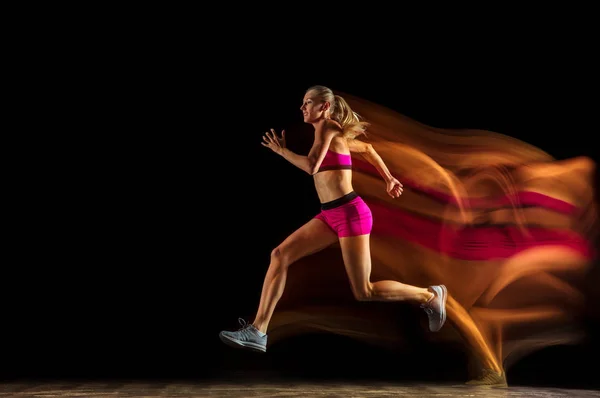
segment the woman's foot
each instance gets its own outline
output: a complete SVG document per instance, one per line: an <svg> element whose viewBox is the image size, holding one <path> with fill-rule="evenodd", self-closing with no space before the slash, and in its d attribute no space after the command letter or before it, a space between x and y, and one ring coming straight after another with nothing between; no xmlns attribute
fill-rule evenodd
<svg viewBox="0 0 600 398"><path fill-rule="evenodd" d="M433 293L434 296L427 302L421 305L428 317L430 331L435 332L439 331L446 321L446 310L447 290L445 285L436 285L434 286L430 286L428 290Z"/></svg>
<svg viewBox="0 0 600 398"><path fill-rule="evenodd" d="M482 369L480 375L474 379L464 383L468 385L480 386L503 387L507 387L507 380L504 372L498 372L492 369L486 368Z"/></svg>
<svg viewBox="0 0 600 398"><path fill-rule="evenodd" d="M221 331L219 334L220 339L226 344L235 348L241 348L259 352L266 352L267 339L267 335L261 332L251 324L247 324L243 319L239 318L238 320L242 327L237 331L232 332L228 331Z"/></svg>

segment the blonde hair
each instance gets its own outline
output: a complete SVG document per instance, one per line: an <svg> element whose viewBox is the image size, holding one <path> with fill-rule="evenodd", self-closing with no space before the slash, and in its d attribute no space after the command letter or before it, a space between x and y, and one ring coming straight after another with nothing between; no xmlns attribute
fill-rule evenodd
<svg viewBox="0 0 600 398"><path fill-rule="evenodd" d="M339 123L342 127L344 136L349 139L353 139L362 134L366 134L366 130L369 125L370 124L361 120L361 116L354 112L344 98L339 95L335 95L331 89L327 87L319 85L316 85L309 88L306 93L311 92L322 101L330 103L330 112L331 118Z"/></svg>

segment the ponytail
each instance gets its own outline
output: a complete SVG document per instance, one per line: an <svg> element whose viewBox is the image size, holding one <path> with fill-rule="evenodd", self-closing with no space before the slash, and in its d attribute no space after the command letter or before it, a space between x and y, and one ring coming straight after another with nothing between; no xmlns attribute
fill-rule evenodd
<svg viewBox="0 0 600 398"><path fill-rule="evenodd" d="M361 116L354 112L344 98L339 95L335 95L335 104L331 113L332 119L340 123L342 127L344 136L352 140L362 134L366 134L366 130L369 125L369 123L361 121Z"/></svg>
<svg viewBox="0 0 600 398"><path fill-rule="evenodd" d="M338 95L334 95L333 91L327 87L319 85L316 85L309 88L306 93L311 92L321 101L330 103L330 114L331 118L339 123L342 127L344 137L351 139L353 139L362 134L366 134L366 130L370 123L363 122L358 114L354 112L342 96Z"/></svg>

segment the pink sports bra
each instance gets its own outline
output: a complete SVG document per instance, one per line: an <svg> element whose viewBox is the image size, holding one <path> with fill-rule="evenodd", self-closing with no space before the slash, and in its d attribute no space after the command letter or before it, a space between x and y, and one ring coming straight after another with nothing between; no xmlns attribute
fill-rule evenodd
<svg viewBox="0 0 600 398"><path fill-rule="evenodd" d="M352 167L351 155L342 154L338 153L328 150L319 168L318 172L329 170L351 169Z"/></svg>

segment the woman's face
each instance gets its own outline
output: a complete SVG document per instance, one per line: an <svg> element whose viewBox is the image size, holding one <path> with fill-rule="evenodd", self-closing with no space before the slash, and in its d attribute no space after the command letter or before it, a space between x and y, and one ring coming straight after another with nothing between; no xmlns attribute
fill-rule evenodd
<svg viewBox="0 0 600 398"><path fill-rule="evenodd" d="M326 103L322 102L314 96L312 91L305 94L301 108L303 115L304 122L309 123L313 123L318 120L324 117L326 105Z"/></svg>

